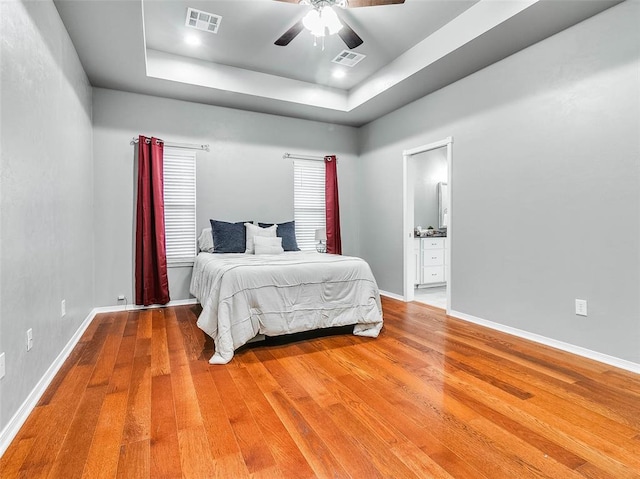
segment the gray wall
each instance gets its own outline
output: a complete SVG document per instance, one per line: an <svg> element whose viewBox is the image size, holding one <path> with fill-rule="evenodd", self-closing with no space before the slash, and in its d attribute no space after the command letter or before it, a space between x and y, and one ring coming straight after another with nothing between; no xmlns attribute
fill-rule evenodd
<svg viewBox="0 0 640 479"><path fill-rule="evenodd" d="M93 193L91 89L70 40L52 2L0 2L1 60L0 93L0 166L1 170L0 255L0 352L6 352L6 377L0 381L0 431L5 426L70 339L95 304L93 292ZM26 331L33 328L34 347L30 352L26 352ZM67 316L60 318L61 299L66 299Z"/></svg>
<svg viewBox="0 0 640 479"><path fill-rule="evenodd" d="M382 289L402 294L402 207L401 174L401 151L453 136L452 193L452 310L563 341L634 362L640 362L640 134L640 5L636 1L623 3L361 128L362 192L362 223L386 225L361 245L363 257L370 263ZM574 315L574 298L589 300L589 316L585 318Z"/></svg>
<svg viewBox="0 0 640 479"><path fill-rule="evenodd" d="M447 182L447 165L446 148L439 148L409 157L409 161L413 164L408 169L412 172L414 191L414 227L419 225L425 228L432 226L435 228L439 228L439 217L438 182Z"/></svg>
<svg viewBox="0 0 640 479"><path fill-rule="evenodd" d="M359 255L359 213L357 135L353 128L224 108L102 89L94 89L94 118L96 293L96 304L102 306L115 305L118 294L125 294L131 302L133 285L134 147L128 143L140 134L153 135L168 141L211 145L210 152L198 151L197 170L197 215L198 231L208 226L211 218L229 221L288 221L293 219L293 179L292 160L281 158L285 152L315 155L335 153L339 158L339 186L343 247L344 254ZM176 300L189 298L190 268L171 268L169 272L171 299Z"/></svg>

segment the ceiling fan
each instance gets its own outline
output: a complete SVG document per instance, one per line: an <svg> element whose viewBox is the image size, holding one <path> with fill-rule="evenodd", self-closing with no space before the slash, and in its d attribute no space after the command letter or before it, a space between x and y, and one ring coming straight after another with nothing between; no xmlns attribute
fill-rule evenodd
<svg viewBox="0 0 640 479"><path fill-rule="evenodd" d="M406 0L276 0L282 2L306 5L313 7L307 14L275 41L275 45L282 46L286 46L306 28L317 38L325 36L327 31L330 35L337 33L349 49L354 49L364 42L349 25L339 19L333 8L335 6L343 8L351 8L384 5L401 4Z"/></svg>

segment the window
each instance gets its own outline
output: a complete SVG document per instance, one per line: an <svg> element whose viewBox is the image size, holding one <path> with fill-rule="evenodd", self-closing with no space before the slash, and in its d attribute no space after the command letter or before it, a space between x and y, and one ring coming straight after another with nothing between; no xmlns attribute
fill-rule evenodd
<svg viewBox="0 0 640 479"><path fill-rule="evenodd" d="M196 151L169 147L164 147L164 193L166 249L168 266L176 266L187 263L192 263L196 254Z"/></svg>
<svg viewBox="0 0 640 479"><path fill-rule="evenodd" d="M325 166L323 161L301 160L295 159L294 164L294 217L296 229L296 239L300 250L315 250L315 229L325 227L326 218L325 209Z"/></svg>

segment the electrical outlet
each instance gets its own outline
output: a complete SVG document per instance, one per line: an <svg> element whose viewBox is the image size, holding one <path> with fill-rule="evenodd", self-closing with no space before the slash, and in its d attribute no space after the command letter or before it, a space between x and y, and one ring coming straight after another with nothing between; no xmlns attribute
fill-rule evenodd
<svg viewBox="0 0 640 479"><path fill-rule="evenodd" d="M27 341L27 351L29 351L32 349L33 345L33 332L31 327L30 329L28 329L26 333Z"/></svg>
<svg viewBox="0 0 640 479"><path fill-rule="evenodd" d="M0 354L0 379L2 379L5 375L6 371L5 366L6 368L5 361L5 353L1 353L3 354Z"/></svg>
<svg viewBox="0 0 640 479"><path fill-rule="evenodd" d="M587 300L577 299L575 301L575 314L578 315L587 317Z"/></svg>
<svg viewBox="0 0 640 479"><path fill-rule="evenodd" d="M66 301L64 298L61 302L61 317L64 317L66 314Z"/></svg>
<svg viewBox="0 0 640 479"><path fill-rule="evenodd" d="M119 295L118 294L117 300L120 301L124 301L126 299L125 295L121 295L123 294Z"/></svg>

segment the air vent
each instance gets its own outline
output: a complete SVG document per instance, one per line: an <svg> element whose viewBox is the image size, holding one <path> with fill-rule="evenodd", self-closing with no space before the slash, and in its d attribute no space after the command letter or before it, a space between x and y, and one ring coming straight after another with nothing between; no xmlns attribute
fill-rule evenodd
<svg viewBox="0 0 640 479"><path fill-rule="evenodd" d="M342 65L350 67L354 66L367 56L362 54L356 53L348 50L344 50L334 58L332 62Z"/></svg>
<svg viewBox="0 0 640 479"><path fill-rule="evenodd" d="M185 25L193 28L215 34L217 34L222 18L221 16L213 14L192 8L188 8L188 10Z"/></svg>

